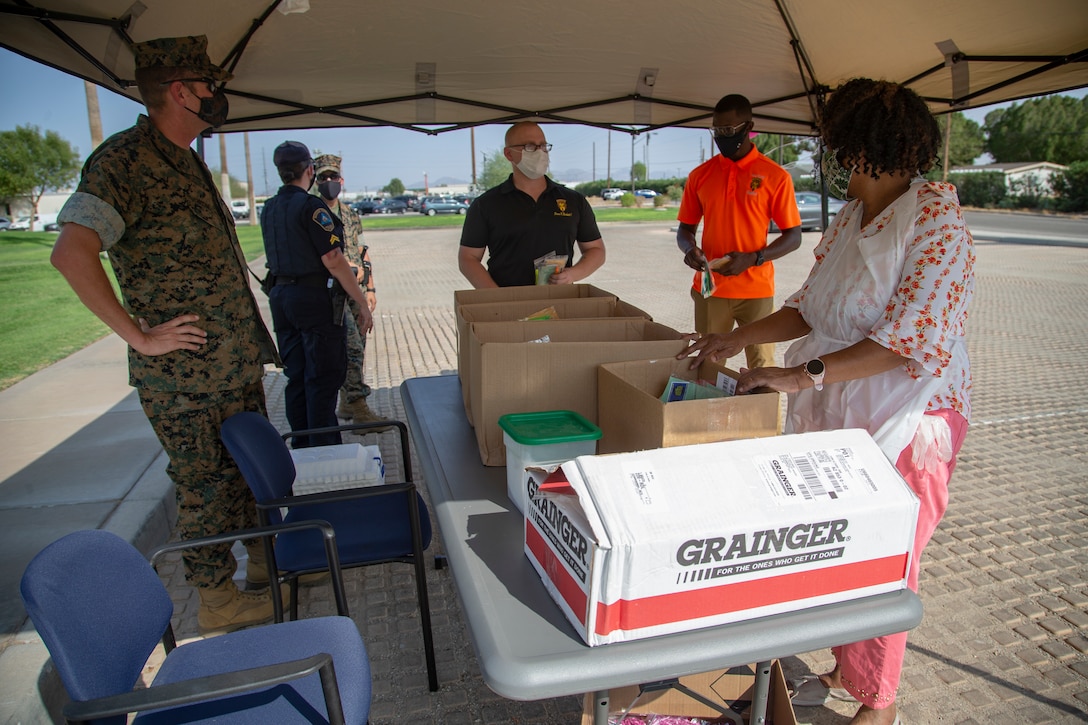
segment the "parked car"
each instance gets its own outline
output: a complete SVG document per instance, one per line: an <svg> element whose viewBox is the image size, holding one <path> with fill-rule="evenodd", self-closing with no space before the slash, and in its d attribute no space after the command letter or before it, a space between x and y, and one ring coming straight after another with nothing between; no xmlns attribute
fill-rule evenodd
<svg viewBox="0 0 1088 725"><path fill-rule="evenodd" d="M429 216L433 216L438 213L456 213L462 215L467 214L468 204L452 199L445 199L438 197L425 197L420 204L420 212Z"/></svg>
<svg viewBox="0 0 1088 725"><path fill-rule="evenodd" d="M248 219L250 215L250 211L248 201L244 199L232 200L231 211L234 219L239 220Z"/></svg>
<svg viewBox="0 0 1088 725"><path fill-rule="evenodd" d="M658 194L656 191L648 189L639 189L634 192L636 196L647 198L652 198L657 196Z"/></svg>
<svg viewBox="0 0 1088 725"><path fill-rule="evenodd" d="M34 216L34 231L56 231L58 228L56 224L57 218L57 214L41 214ZM19 217L11 222L8 228L12 231L28 231L30 228L30 215Z"/></svg>
<svg viewBox="0 0 1088 725"><path fill-rule="evenodd" d="M0 217L0 231L4 231L8 230L11 224L11 220L6 217Z"/></svg>
<svg viewBox="0 0 1088 725"><path fill-rule="evenodd" d="M363 199L355 202L350 206L359 214L366 215L376 213L379 206L381 206L381 200L369 199Z"/></svg>
<svg viewBox="0 0 1088 725"><path fill-rule="evenodd" d="M420 204L420 198L414 195L409 195L405 194L392 197L392 199L402 201L407 205L407 209L411 211L418 211Z"/></svg>
<svg viewBox="0 0 1088 725"><path fill-rule="evenodd" d="M817 230L822 230L821 194L814 192L804 191L795 193L796 202L801 218L801 225L802 231ZM828 197L828 206L829 224L834 215L845 206L847 202L833 197ZM770 228L770 232L777 232L778 228L772 220Z"/></svg>
<svg viewBox="0 0 1088 725"><path fill-rule="evenodd" d="M615 188L606 188L602 190L600 195L603 200L617 200L621 198L625 192L623 189Z"/></svg>
<svg viewBox="0 0 1088 725"><path fill-rule="evenodd" d="M373 213L388 214L404 214L408 208L408 204L402 200L394 198L390 198L383 201L374 207Z"/></svg>

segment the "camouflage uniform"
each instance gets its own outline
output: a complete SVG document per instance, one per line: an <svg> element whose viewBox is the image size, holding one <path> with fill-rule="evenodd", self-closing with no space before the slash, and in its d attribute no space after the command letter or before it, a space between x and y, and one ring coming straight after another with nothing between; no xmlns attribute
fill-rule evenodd
<svg viewBox="0 0 1088 725"><path fill-rule="evenodd" d="M73 222L94 230L99 236L116 275L128 313L154 326L190 312L199 315L198 325L207 332L207 343L198 351L181 350L150 357L129 348L129 379L170 461L167 471L176 486L179 531L183 539L256 525L254 497L219 439L219 426L225 418L241 409L266 413L262 379L264 363L276 361L275 348L250 291L247 266L236 235L232 215L213 184L208 168L191 149L178 147L158 131L146 116L141 115L136 125L107 139L86 161L79 186L57 218L62 223ZM218 587L232 576L236 565L227 545L185 552L186 578L197 586Z"/></svg>
<svg viewBox="0 0 1088 725"><path fill-rule="evenodd" d="M356 319L359 312L358 305L353 299L349 298L348 303L351 310L351 319L346 321L348 367L345 382L340 391L341 403L349 404L360 399L366 399L371 393L371 387L364 382L366 337L359 332ZM363 243L363 232L359 216L348 204L337 200L338 208L334 210L344 226L344 253L351 265L359 270L363 270L363 258L365 247ZM336 155L324 154L315 158L315 169L318 174L326 170L332 170L340 174L342 159Z"/></svg>
<svg viewBox="0 0 1088 725"><path fill-rule="evenodd" d="M348 298L351 311L350 320L346 323L347 333L348 367L346 380L341 389L341 397L349 403L361 398L365 399L371 392L370 386L364 382L366 337L359 332L356 319L359 312L358 305L354 299ZM363 241L361 222L356 212L345 203L340 202L337 214L343 223L345 236L345 255L352 266L358 269L363 269L362 247Z"/></svg>

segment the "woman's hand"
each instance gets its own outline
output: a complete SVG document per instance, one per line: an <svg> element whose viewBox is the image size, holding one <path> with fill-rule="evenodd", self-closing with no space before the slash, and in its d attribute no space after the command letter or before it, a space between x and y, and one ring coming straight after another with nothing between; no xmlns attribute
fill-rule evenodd
<svg viewBox="0 0 1088 725"><path fill-rule="evenodd" d="M759 388L767 388L775 391L789 394L797 392L812 385L811 380L803 371L803 366L793 368L767 367L751 369L742 368L736 388L736 394L744 394Z"/></svg>
<svg viewBox="0 0 1088 725"><path fill-rule="evenodd" d="M745 345L738 335L739 329L727 334L712 333L700 336L696 333L689 334L688 339L694 341L691 346L677 355L677 359L683 359L695 354L689 369L697 369L702 362L709 359L713 362L718 362L737 354L744 349Z"/></svg>

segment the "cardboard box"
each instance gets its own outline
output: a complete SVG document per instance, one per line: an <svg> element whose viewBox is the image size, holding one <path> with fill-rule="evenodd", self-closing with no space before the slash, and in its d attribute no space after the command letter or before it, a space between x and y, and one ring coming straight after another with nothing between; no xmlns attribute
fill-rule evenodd
<svg viewBox="0 0 1088 725"><path fill-rule="evenodd" d="M626 709L629 714L700 718L711 720L721 717L720 712L674 688L666 689L647 689L640 694L640 686L609 689L609 714L619 716ZM687 676L677 678L681 684L720 707L742 716L745 723L750 723L751 706L754 696L755 672L753 665ZM770 683L766 712L768 725L798 725L779 660L774 660L771 666ZM593 693L587 693L584 698L582 725L593 725L594 702Z"/></svg>
<svg viewBox="0 0 1088 725"><path fill-rule="evenodd" d="M585 641L592 646L712 626L903 589L911 555L919 501L866 431L853 429L675 447L631 453L581 457L564 465L532 494L526 515L525 552L552 596Z"/></svg>
<svg viewBox="0 0 1088 725"><path fill-rule="evenodd" d="M463 398L469 422L473 424L470 389L469 325L474 322L497 322L521 320L549 306L554 307L558 320L624 317L631 317L649 319L649 314L610 295L597 296L496 302L460 305L455 315L458 335L458 371L461 381Z"/></svg>
<svg viewBox="0 0 1088 725"><path fill-rule="evenodd" d="M471 364L470 395L477 440L484 466L505 466L505 450L502 431L498 424L499 417L509 413L523 413L561 409L575 411L596 424L597 416L597 366L605 362L675 356L688 345L682 334L668 327L639 318L613 318L609 319L471 323L469 340ZM530 342L548 336L549 342Z"/></svg>
<svg viewBox="0 0 1088 725"><path fill-rule="evenodd" d="M455 311L463 305L472 304L534 300L550 300L595 297L615 297L615 295L590 284L574 284L570 285L547 285L458 290L454 291L454 303Z"/></svg>
<svg viewBox="0 0 1088 725"><path fill-rule="evenodd" d="M692 380L704 380L716 384L720 376L737 380L737 373L717 363L706 361L695 371L689 369L690 361L671 357L653 360L627 361L602 364L598 370L598 423L603 433L596 452L600 454L633 451L777 435L782 430L780 394L773 392L710 399L662 402L660 396L671 376Z"/></svg>

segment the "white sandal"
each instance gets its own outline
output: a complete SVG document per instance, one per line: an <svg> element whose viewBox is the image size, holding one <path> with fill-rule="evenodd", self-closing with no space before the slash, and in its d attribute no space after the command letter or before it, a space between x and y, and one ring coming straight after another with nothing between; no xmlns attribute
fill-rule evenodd
<svg viewBox="0 0 1088 725"><path fill-rule="evenodd" d="M857 702L856 698L844 688L829 688L815 675L808 675L793 681L794 693L791 699L793 706L821 706L830 701Z"/></svg>

